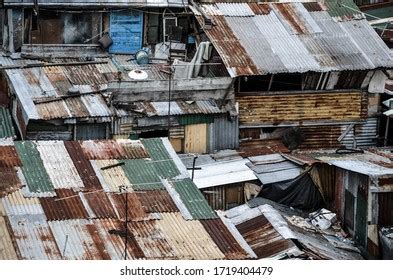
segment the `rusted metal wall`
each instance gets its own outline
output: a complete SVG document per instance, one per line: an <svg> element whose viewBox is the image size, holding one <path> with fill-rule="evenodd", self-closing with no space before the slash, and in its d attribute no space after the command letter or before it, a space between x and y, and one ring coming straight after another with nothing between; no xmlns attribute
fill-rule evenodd
<svg viewBox="0 0 393 280"><path fill-rule="evenodd" d="M359 92L331 92L327 93L309 93L287 94L261 95L257 96L246 95L236 96L239 103L240 126L254 126L266 124L271 124L275 125L289 123L300 123L310 121L328 121L332 122L353 121L358 121L367 117L367 95Z"/></svg>

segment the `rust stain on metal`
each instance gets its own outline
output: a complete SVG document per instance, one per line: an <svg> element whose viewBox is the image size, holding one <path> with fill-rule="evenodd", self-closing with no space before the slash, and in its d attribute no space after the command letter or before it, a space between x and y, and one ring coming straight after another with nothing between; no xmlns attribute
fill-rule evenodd
<svg viewBox="0 0 393 280"><path fill-rule="evenodd" d="M41 205L48 220L57 220L80 219L88 219L88 214L78 194L73 191L69 189L55 189L57 196L55 197L40 198Z"/></svg>
<svg viewBox="0 0 393 280"><path fill-rule="evenodd" d="M3 197L8 194L12 192L17 190L22 187L22 185L17 175L16 170L12 167L1 167L0 165L0 197Z"/></svg>
<svg viewBox="0 0 393 280"><path fill-rule="evenodd" d="M252 11L253 11L255 15L266 15L270 13L271 9L268 3L248 3L248 5Z"/></svg>
<svg viewBox="0 0 393 280"><path fill-rule="evenodd" d="M262 74L258 69L249 56L248 56L246 51L240 43L236 36L233 33L231 29L227 23L224 16L214 16L214 24L211 29L204 29L205 32L211 40L223 60L228 69L233 71L236 76L247 75L257 75ZM196 16L201 26L204 26L204 20L202 16Z"/></svg>
<svg viewBox="0 0 393 280"><path fill-rule="evenodd" d="M63 73L65 74L72 84L81 85L89 85L93 87L96 87L103 84L106 84L108 81L105 75L99 71L96 65L82 65L78 66L71 66L63 67Z"/></svg>
<svg viewBox="0 0 393 280"><path fill-rule="evenodd" d="M239 152L242 157L249 157L253 156L273 154L279 152L284 153L288 153L291 151L283 144L281 139L272 139L268 140L262 139L256 139L258 140L253 140L245 141L241 142L240 145Z"/></svg>
<svg viewBox="0 0 393 280"><path fill-rule="evenodd" d="M83 193L83 195L88 204L90 208L93 212L97 219L98 218L117 218L116 213L108 197L107 198L107 194L102 191L94 191L92 192L87 192Z"/></svg>
<svg viewBox="0 0 393 280"><path fill-rule="evenodd" d="M8 167L21 166L21 162L19 157L14 146L0 146L0 167Z"/></svg>
<svg viewBox="0 0 393 280"><path fill-rule="evenodd" d="M294 10L292 6L287 3L274 3L273 6L277 8L277 9L281 14L282 16L288 23L296 32L298 34L307 34L308 32L306 28L298 17L295 10Z"/></svg>
<svg viewBox="0 0 393 280"><path fill-rule="evenodd" d="M264 258L273 257L295 246L295 245L291 240L287 240L282 237L274 228L268 220L262 215L235 226L244 238L254 251L258 258Z"/></svg>
<svg viewBox="0 0 393 280"><path fill-rule="evenodd" d="M129 227L130 232L134 237L143 253L147 259L177 259L176 254L173 249L170 245L165 237L164 233L157 227L155 220L148 220L150 221L130 222ZM151 237L154 236L154 238Z"/></svg>
<svg viewBox="0 0 393 280"><path fill-rule="evenodd" d="M97 259L106 260L110 260L111 258L107 251L105 247L104 241L101 238L95 225L93 224L87 224L86 227L87 230L90 235L99 254L99 258Z"/></svg>
<svg viewBox="0 0 393 280"><path fill-rule="evenodd" d="M79 142L71 141L65 141L64 144L72 160L87 191L98 190L102 189L101 185L89 160L88 160L83 156L84 154Z"/></svg>
<svg viewBox="0 0 393 280"><path fill-rule="evenodd" d="M240 123L242 125L275 124L296 122L324 120L329 121L355 121L364 119L367 107L363 99L363 94L358 92L345 92L334 93L329 93L315 94L311 93L307 94L301 93L288 95L280 94L257 96L238 96Z"/></svg>
<svg viewBox="0 0 393 280"><path fill-rule="evenodd" d="M105 247L107 248L111 258L115 260L124 259L124 252L126 232L124 223L116 219L99 219L95 220L95 224L102 238L105 243ZM145 256L135 239L130 228L128 226L127 238L128 236L127 249L127 259L133 259L144 258Z"/></svg>
<svg viewBox="0 0 393 280"><path fill-rule="evenodd" d="M125 141L108 140L104 141L94 140L90 140L81 142L81 146L83 150L85 157L89 160L93 160L126 159L145 158L149 157L147 153L142 144L138 141L124 140Z"/></svg>
<svg viewBox="0 0 393 280"><path fill-rule="evenodd" d="M302 3L304 7L305 7L307 11L312 12L319 12L324 10L321 5L317 2L304 2L306 3Z"/></svg>
<svg viewBox="0 0 393 280"><path fill-rule="evenodd" d="M47 120L54 119L59 119L71 117L70 116L64 103L61 99L60 101L55 101L46 103L42 103L36 104L36 108L39 115L41 119Z"/></svg>
<svg viewBox="0 0 393 280"><path fill-rule="evenodd" d="M147 191L135 192L141 203L144 210L148 213L171 212L179 212L179 211L168 192L164 190L153 190L151 191Z"/></svg>
<svg viewBox="0 0 393 280"><path fill-rule="evenodd" d="M247 254L237 242L233 236L228 230L221 220L222 219L213 219L209 220L202 220L200 221L203 226L208 233L219 248L225 255L227 259L242 259L247 258Z"/></svg>
<svg viewBox="0 0 393 280"><path fill-rule="evenodd" d="M111 196L110 197L114 207L117 211L118 213L119 219L124 220L125 220L126 216L126 195L128 199L128 200L127 207L128 205L127 212L128 220L132 221L136 221L148 219L148 215L147 214L143 209L142 205L137 196L135 193L121 194L114 194L112 193L107 195Z"/></svg>

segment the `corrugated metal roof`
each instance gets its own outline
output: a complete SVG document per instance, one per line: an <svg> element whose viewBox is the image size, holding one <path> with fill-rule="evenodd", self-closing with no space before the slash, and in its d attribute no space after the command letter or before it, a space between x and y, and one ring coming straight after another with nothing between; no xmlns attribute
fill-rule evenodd
<svg viewBox="0 0 393 280"><path fill-rule="evenodd" d="M127 191L133 192L132 185L128 179L123 168L117 164L121 163L116 160L99 160L95 161L90 161L98 177L101 182L101 184L105 191L110 192L120 192L120 187L125 186L127 187ZM110 168L104 168L110 166Z"/></svg>
<svg viewBox="0 0 393 280"><path fill-rule="evenodd" d="M144 255L146 259L177 259L178 257L170 244L167 239L168 238L164 233L157 225L156 220L152 220L148 221L134 222L129 223L129 227L130 233L134 236L135 240L138 244Z"/></svg>
<svg viewBox="0 0 393 280"><path fill-rule="evenodd" d="M82 141L81 146L84 152L85 157L89 160L100 160L123 159L147 158L148 155L142 143L138 140L118 139L120 140L108 140L104 141L96 140Z"/></svg>
<svg viewBox="0 0 393 280"><path fill-rule="evenodd" d="M100 235L106 249L112 260L120 260L124 259L124 251L125 245L124 240L124 236L120 234L116 234L111 232L118 232L116 233L124 232L124 223L114 219L98 219L93 221L99 234ZM130 242L134 239L130 230L129 233L130 239L127 245L127 260L145 257L139 246L135 246L135 242Z"/></svg>
<svg viewBox="0 0 393 280"><path fill-rule="evenodd" d="M48 194L54 193L54 187L47 172L46 171L42 160L38 151L35 143L30 141L23 141L21 142L15 142L15 147L17 151L23 165L21 167L29 189L31 192L38 196L44 196Z"/></svg>
<svg viewBox="0 0 393 280"><path fill-rule="evenodd" d="M11 167L1 167L0 165L0 197L2 197L9 193L10 193L22 187L22 184L19 179L16 172L15 168Z"/></svg>
<svg viewBox="0 0 393 280"><path fill-rule="evenodd" d="M256 3L232 3L200 4L198 10L192 9L201 25L205 26L204 19L201 15L200 10L208 18L212 18L214 23L210 29L206 28L205 32L219 53L232 77L246 75L258 75L270 73L300 72L315 71L322 72L346 70L374 69L380 67L393 67L393 61L388 48L362 16L338 5L330 1L326 6L319 5L320 8L301 3L270 3L260 9Z"/></svg>
<svg viewBox="0 0 393 280"><path fill-rule="evenodd" d="M14 146L8 145L0 145L0 167L8 167L21 166L21 162Z"/></svg>
<svg viewBox="0 0 393 280"><path fill-rule="evenodd" d="M135 193L140 201L145 212L150 213L173 212L179 212L179 211L168 192L163 190L155 190L153 191L140 191Z"/></svg>
<svg viewBox="0 0 393 280"><path fill-rule="evenodd" d="M110 193L108 195L113 204L114 208L116 209L118 214L118 218L125 221L126 215L126 196L128 201L127 206L128 206L127 211L127 217L129 221L137 221L149 219L148 214L144 210L141 203L135 193L122 194L118 194Z"/></svg>
<svg viewBox="0 0 393 280"><path fill-rule="evenodd" d="M0 106L0 138L14 137L16 136L14 128L12 122L11 116L9 111L7 108Z"/></svg>
<svg viewBox="0 0 393 280"><path fill-rule="evenodd" d="M43 209L48 220L56 220L79 219L88 218L88 214L82 201L78 194L68 189L56 189L56 197L39 198Z"/></svg>
<svg viewBox="0 0 393 280"><path fill-rule="evenodd" d="M55 189L59 189L64 188L78 190L83 189L84 185L72 160L69 155L67 150L64 145L63 141L41 141L37 143L37 149L43 162L44 166Z"/></svg>
<svg viewBox="0 0 393 280"><path fill-rule="evenodd" d="M239 231L256 254L258 258L270 258L283 257L290 250L296 246L291 240L287 240L282 237L274 228L270 222L262 215L260 215L236 226Z"/></svg>
<svg viewBox="0 0 393 280"><path fill-rule="evenodd" d="M83 118L87 117L96 118L109 117L114 115L101 94L95 92L105 89L108 82L108 74L103 71L104 65L93 64L92 65L35 67L36 68L15 69L5 70L6 74L10 82L9 86L13 90L26 113L28 119L41 119L45 120L73 118ZM81 95L71 96L68 92L71 86L79 89ZM117 72L116 68L108 66L112 71Z"/></svg>
<svg viewBox="0 0 393 280"><path fill-rule="evenodd" d="M11 236L8 230L7 222L6 219L8 218L0 216L0 260L14 260L18 259L18 257L12 242Z"/></svg>
<svg viewBox="0 0 393 280"><path fill-rule="evenodd" d="M225 256L211 238L199 221L188 221L184 220L180 213L162 213L162 219L157 221L158 226L166 237L169 243L177 255L180 259L196 259L200 260L207 259L223 259Z"/></svg>
<svg viewBox="0 0 393 280"><path fill-rule="evenodd" d="M135 7L174 7L183 8L188 6L188 2L180 0L88 0L84 1L78 0L61 0L57 1L49 0L38 0L38 5L47 7L54 6L59 6L70 7L68 6L77 7L85 6L100 7L124 7L128 6ZM22 1L18 0L5 0L4 3L5 6L31 6L34 4L34 0L26 0Z"/></svg>
<svg viewBox="0 0 393 280"><path fill-rule="evenodd" d="M64 145L68 152L78 172L80 177L82 180L86 190L92 190L101 189L100 181L97 177L95 172L89 160L87 160L84 156L80 156L84 154L84 153L79 143L74 141L64 141Z"/></svg>
<svg viewBox="0 0 393 280"><path fill-rule="evenodd" d="M32 214L44 214L44 211L38 198L28 198L24 196L21 190L12 193L2 198L1 199L5 212L7 216L23 215Z"/></svg>
<svg viewBox="0 0 393 280"><path fill-rule="evenodd" d="M188 178L176 181L172 181L171 184L179 195L182 200L194 219L210 219L217 218L216 214L208 204L206 200L202 194L192 181Z"/></svg>
<svg viewBox="0 0 393 280"><path fill-rule="evenodd" d="M194 171L194 182L196 186L200 189L216 186L249 181L257 179L252 170L245 165L250 161L246 159L241 159L239 160L235 160L223 161L215 162L210 164L202 165L196 164L202 169ZM193 174L191 170L189 170L189 174Z"/></svg>
<svg viewBox="0 0 393 280"><path fill-rule="evenodd" d="M364 153L344 154L340 154L332 152L328 153L310 153L311 156L319 160L338 167L372 177L387 176L393 176L393 169L391 168L392 160L382 155L365 151Z"/></svg>
<svg viewBox="0 0 393 280"><path fill-rule="evenodd" d="M91 192L83 192L79 193L83 203L85 203L85 207L88 212L91 211L91 214L89 213L90 218L118 218L115 210L113 207L112 203L108 197L107 194L102 191L93 191Z"/></svg>
<svg viewBox="0 0 393 280"><path fill-rule="evenodd" d="M14 238L22 259L35 260L57 259L61 259L61 253L47 222L45 215L18 215L16 216L10 216L9 218Z"/></svg>
<svg viewBox="0 0 393 280"><path fill-rule="evenodd" d="M168 139L142 140L143 148L155 159L92 160L95 170L84 155L80 142L57 142L53 141L37 142L17 142L17 151L21 156L23 165L19 175L22 182L39 178L27 173L36 171L36 162L42 158L48 163L41 163L43 171L45 165L53 171L62 167L57 161L52 162L53 157L61 152L69 157L64 168L63 176L75 176L69 173L70 166L76 169L85 186L77 190L64 188L52 189L54 197L35 197L37 193L23 189L11 192L0 199L0 216L5 215L10 221L9 237L3 237L0 230L0 240L6 240L7 244L0 244L0 248L12 246L14 240L21 254L16 257L30 259L123 259L125 230L124 223L126 210L128 218L128 259L205 259L244 258L244 252L230 236L234 231L229 231L218 221L202 224L195 219L217 219L217 215L209 206L202 195L190 179L183 179L188 173L170 146ZM164 183L169 186L167 190L159 190L133 191L120 194L118 189L111 193L107 193L100 183L95 173L104 181L100 163L110 164L124 161L126 165L119 167L121 171L124 166L128 166L131 176L140 176L138 169L132 169L130 163L143 161L149 176L135 180L145 180L147 185L160 183L162 189L166 189ZM154 161L173 164L168 168L163 164L158 172ZM166 180L157 175L166 170L170 170ZM47 180L52 183L55 177L47 175ZM12 252L7 252L7 258L11 258ZM132 179L128 178L129 183L133 188ZM125 200L128 195L127 210ZM108 153L109 158L114 153Z"/></svg>
<svg viewBox="0 0 393 280"><path fill-rule="evenodd" d="M173 101L170 103L171 109L171 115L181 115L204 114L216 114L227 113L226 107L220 108L215 101L211 100L205 101ZM168 102L137 102L132 105L136 107L131 110L138 112L146 114L148 116L167 116L169 107Z"/></svg>
<svg viewBox="0 0 393 280"><path fill-rule="evenodd" d="M298 165L286 159L279 154L274 154L270 155L267 155L251 157L248 159L252 162L246 165L253 171L254 171L259 180L264 184L268 184L272 183L285 181L288 180L293 179L300 175L303 169Z"/></svg>
<svg viewBox="0 0 393 280"><path fill-rule="evenodd" d="M62 253L62 259L85 260L106 259L110 259L110 258L103 245L103 241L100 237L96 228L92 221L86 220L67 220L65 221L52 221L48 222L51 230L60 250Z"/></svg>
<svg viewBox="0 0 393 280"><path fill-rule="evenodd" d="M124 160L124 165L122 165L123 170L132 186L132 190L144 190L165 189L162 183L158 172L155 168L155 164L152 163L151 160L139 159L133 160Z"/></svg>
<svg viewBox="0 0 393 280"><path fill-rule="evenodd" d="M225 255L227 259L243 259L249 256L247 254L232 235L228 229L218 217L218 219L204 220L200 220L201 223L209 234L214 242L216 243L219 248Z"/></svg>

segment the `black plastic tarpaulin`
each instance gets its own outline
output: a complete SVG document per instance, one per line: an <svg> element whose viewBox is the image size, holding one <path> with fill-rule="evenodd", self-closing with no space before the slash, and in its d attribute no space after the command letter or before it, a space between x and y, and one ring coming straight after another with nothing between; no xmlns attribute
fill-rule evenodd
<svg viewBox="0 0 393 280"><path fill-rule="evenodd" d="M324 206L324 201L322 196L317 187L314 183L311 177L307 171L306 171L294 179L291 180L264 185L259 195L260 196L285 205L287 206L296 208L304 210L314 210L319 209Z"/></svg>

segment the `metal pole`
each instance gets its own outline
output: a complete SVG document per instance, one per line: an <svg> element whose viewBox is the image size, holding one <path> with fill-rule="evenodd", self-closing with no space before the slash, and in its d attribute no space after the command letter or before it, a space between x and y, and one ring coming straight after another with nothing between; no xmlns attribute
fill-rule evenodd
<svg viewBox="0 0 393 280"><path fill-rule="evenodd" d="M387 146L388 140L389 122L390 124L390 116L387 116L387 120L386 125L384 139L384 146Z"/></svg>
<svg viewBox="0 0 393 280"><path fill-rule="evenodd" d="M169 40L169 77L168 94L168 137L170 140L170 124L171 106L171 92L172 74L171 57L171 40Z"/></svg>
<svg viewBox="0 0 393 280"><path fill-rule="evenodd" d="M194 179L194 174L196 159L199 157L195 155L194 156L193 160L192 175L192 182Z"/></svg>
<svg viewBox="0 0 393 280"><path fill-rule="evenodd" d="M127 252L128 234L128 192L126 188L126 193L125 210L125 241L124 256L124 260L127 260Z"/></svg>

